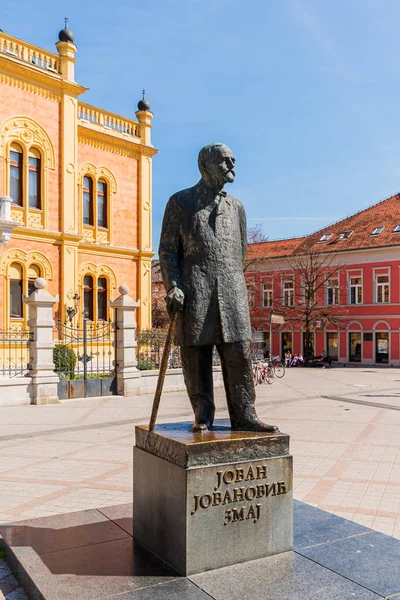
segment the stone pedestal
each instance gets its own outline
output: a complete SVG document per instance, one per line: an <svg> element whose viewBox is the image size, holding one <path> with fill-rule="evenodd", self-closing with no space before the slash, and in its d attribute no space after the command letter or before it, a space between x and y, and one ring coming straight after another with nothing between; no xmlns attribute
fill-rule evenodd
<svg viewBox="0 0 400 600"><path fill-rule="evenodd" d="M293 549L292 458L289 454L289 436L283 433L275 434L244 432L231 432L229 420L216 421L212 432L205 434L191 434L190 429L191 423L160 424L150 434L147 426L136 426L136 445L134 449L134 538L185 576L281 553Z"/></svg>
<svg viewBox="0 0 400 600"><path fill-rule="evenodd" d="M23 301L29 306L29 316L28 325L32 333L33 339L29 344L30 360L30 367L28 375L32 378L33 396L32 403L37 404L59 403L58 390L59 377L54 371L53 350L55 344L53 334L55 325L53 315L54 304L59 300L58 295L53 297L50 293L46 291L47 281L38 277L35 281L35 289L29 297L23 296Z"/></svg>
<svg viewBox="0 0 400 600"><path fill-rule="evenodd" d="M140 306L140 302L134 301L129 295L129 288L126 284L119 287L120 296L113 302L109 302L109 306L116 310L116 357L117 391L118 395L128 397L137 394L140 387L140 372L137 368L135 331L136 327L135 314L136 309Z"/></svg>

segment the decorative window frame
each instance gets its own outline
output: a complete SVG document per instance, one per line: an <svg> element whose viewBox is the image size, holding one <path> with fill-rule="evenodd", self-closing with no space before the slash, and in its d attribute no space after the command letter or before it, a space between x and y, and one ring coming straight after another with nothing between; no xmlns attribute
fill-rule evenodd
<svg viewBox="0 0 400 600"><path fill-rule="evenodd" d="M281 290L282 306L289 308L294 308L295 304L295 282L293 277L289 276L285 277L282 277L281 282ZM286 300L285 291L292 291L291 298L291 303L287 303ZM287 284L290 283L292 287L285 290L285 284Z"/></svg>
<svg viewBox="0 0 400 600"><path fill-rule="evenodd" d="M249 309L253 309L256 308L256 282L255 277L246 277L245 282L246 283L247 295Z"/></svg>
<svg viewBox="0 0 400 600"><path fill-rule="evenodd" d="M16 116L3 121L0 130L0 156L3 160L4 170L4 179L2 195L10 195L10 150L13 143L18 144L22 149L23 156L22 167L22 189L23 199L22 206L11 205L11 218L22 226L38 229L48 229L48 187L49 171L56 169L56 155L51 139L45 130L39 123L28 117L22 116ZM29 207L29 193L28 189L29 175L29 153L31 149L35 149L41 154L41 179L40 183L41 195L41 209Z"/></svg>
<svg viewBox="0 0 400 600"><path fill-rule="evenodd" d="M373 302L379 306L383 305L387 305L391 303L391 267L390 266L386 267L377 267L373 268ZM388 302L378 302L378 285L386 285L384 284L378 284L378 276L387 276L388 280L387 284L389 289L389 297Z"/></svg>
<svg viewBox="0 0 400 600"><path fill-rule="evenodd" d="M83 237L84 243L103 245L111 245L112 241L112 227L113 223L112 216L113 195L117 192L117 184L116 179L112 172L106 167L97 167L91 163L85 163L80 167L78 179L79 217L79 230ZM85 176L91 177L93 182L93 225L88 225L83 223L83 180ZM97 184L100 179L105 179L107 186L107 227L98 227L97 187Z"/></svg>
<svg viewBox="0 0 400 600"><path fill-rule="evenodd" d="M324 286L324 306L339 306L341 303L341 299L340 295L341 289L340 273L339 271L334 274L327 278L326 278ZM329 288L336 289L336 302L332 304L328 304L328 292ZM330 281L337 280L337 286L330 285Z"/></svg>
<svg viewBox="0 0 400 600"><path fill-rule="evenodd" d="M273 308L274 302L274 281L273 277L263 277L260 282L260 306L263 308ZM270 291L270 295L271 303L266 305L264 301L265 299L265 291ZM268 286L266 290L265 289L266 284Z"/></svg>
<svg viewBox="0 0 400 600"><path fill-rule="evenodd" d="M107 320L109 320L111 316L111 309L108 305L108 300L111 300L111 292L117 288L117 281L114 271L108 266L103 264L97 265L90 263L85 263L79 268L78 275L78 291L80 298L80 306L79 308L80 322L83 322L84 296L84 277L89 274L93 279L93 322L98 323L98 306L97 302L98 282L99 278L105 278L107 281L107 313L106 311Z"/></svg>
<svg viewBox="0 0 400 600"><path fill-rule="evenodd" d="M53 268L51 263L46 256L36 251L26 252L19 249L13 249L4 253L0 258L0 276L3 276L4 285L3 288L3 296L4 300L3 305L3 317L4 329L16 330L16 331L28 329L28 311L24 310L24 315L22 319L11 319L9 314L10 310L10 286L9 282L11 278L9 272L10 268L13 263L21 265L23 286L23 294L27 295L28 291L28 273L31 266L34 265L38 267L40 271L40 276L49 281L53 279Z"/></svg>
<svg viewBox="0 0 400 600"><path fill-rule="evenodd" d="M364 273L363 269L356 269L352 270L347 270L347 304L350 306L359 306L364 304ZM361 287L361 302L356 301L355 303L351 303L351 287L352 289L351 280L351 279L356 278L361 279L361 283L353 287Z"/></svg>

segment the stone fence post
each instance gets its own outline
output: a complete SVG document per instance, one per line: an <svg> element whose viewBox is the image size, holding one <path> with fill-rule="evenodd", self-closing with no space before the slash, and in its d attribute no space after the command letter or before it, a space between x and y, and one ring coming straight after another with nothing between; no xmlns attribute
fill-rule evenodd
<svg viewBox="0 0 400 600"><path fill-rule="evenodd" d="M54 325L53 308L55 303L58 302L58 295L54 297L46 291L47 281L38 277L35 281L35 291L28 297L24 295L22 300L29 306L29 316L28 325L32 333L33 337L29 347L30 353L30 369L28 376L32 378L33 394L33 404L42 404L55 403L59 402L57 386L59 379L58 375L54 371L53 353L54 343Z"/></svg>
<svg viewBox="0 0 400 600"><path fill-rule="evenodd" d="M120 296L113 302L109 301L109 307L116 309L116 322L117 326L115 343L116 347L116 360L117 394L127 397L139 392L141 372L137 369L135 332L136 326L135 315L135 311L140 305L140 301L136 302L129 295L129 288L126 284L119 287Z"/></svg>

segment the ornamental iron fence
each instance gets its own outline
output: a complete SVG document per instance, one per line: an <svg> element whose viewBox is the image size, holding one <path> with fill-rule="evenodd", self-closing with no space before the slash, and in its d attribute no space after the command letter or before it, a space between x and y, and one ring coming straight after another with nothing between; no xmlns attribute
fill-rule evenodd
<svg viewBox="0 0 400 600"><path fill-rule="evenodd" d="M74 326L73 320L62 322L58 320L55 330L55 344L53 354L55 370L59 377L59 398L92 397L116 393L115 348L116 324L110 321L93 322L84 318L82 328Z"/></svg>
<svg viewBox="0 0 400 600"><path fill-rule="evenodd" d="M30 361L29 344L33 339L33 334L28 330L5 330L0 332L0 377L22 377L26 376L30 368Z"/></svg>
<svg viewBox="0 0 400 600"><path fill-rule="evenodd" d="M136 350L137 368L140 370L155 370L159 369L165 345L167 335L167 331L163 329L149 329L145 330L136 330L136 339L137 345ZM181 368L181 358L179 346L173 345L170 351L168 365L168 369ZM213 353L213 366L220 366L220 357L215 347Z"/></svg>

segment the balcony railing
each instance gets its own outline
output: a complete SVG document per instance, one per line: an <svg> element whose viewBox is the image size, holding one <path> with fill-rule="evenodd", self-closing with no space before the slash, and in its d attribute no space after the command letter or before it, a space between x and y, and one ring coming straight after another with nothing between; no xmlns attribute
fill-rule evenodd
<svg viewBox="0 0 400 600"><path fill-rule="evenodd" d="M106 129L114 131L130 137L140 138L140 132L139 123L105 111L101 109L83 103L79 103L78 108L78 115L80 120L84 123L97 125Z"/></svg>
<svg viewBox="0 0 400 600"><path fill-rule="evenodd" d="M0 53L19 60L32 66L35 66L54 73L59 73L59 56L55 54L45 51L38 47L29 44L18 39L0 32Z"/></svg>

